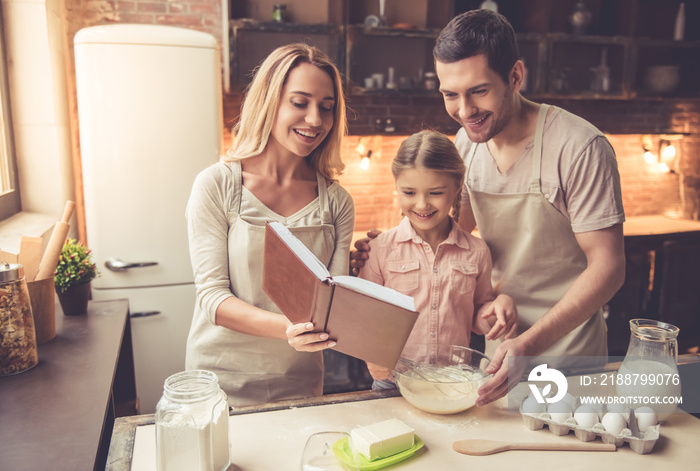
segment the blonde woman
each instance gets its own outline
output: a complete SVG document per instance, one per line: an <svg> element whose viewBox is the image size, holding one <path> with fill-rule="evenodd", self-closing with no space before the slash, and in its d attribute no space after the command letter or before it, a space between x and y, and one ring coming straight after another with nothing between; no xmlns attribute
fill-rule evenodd
<svg viewBox="0 0 700 471"><path fill-rule="evenodd" d="M275 49L260 65L246 95L239 122L234 129L234 143L226 158L201 172L194 183L187 210L190 251L197 291L197 302L187 345L186 369L205 369L215 372L232 405L240 406L321 395L323 384L323 349L336 345L325 333L312 333L313 324L291 324L262 290L262 265L265 221L277 221L286 226L313 251L333 275L347 274L349 249L354 225L354 206L351 197L334 179L345 167L340 159L340 144L346 128L345 105L339 72L326 55L316 48L303 44L292 44Z"/></svg>

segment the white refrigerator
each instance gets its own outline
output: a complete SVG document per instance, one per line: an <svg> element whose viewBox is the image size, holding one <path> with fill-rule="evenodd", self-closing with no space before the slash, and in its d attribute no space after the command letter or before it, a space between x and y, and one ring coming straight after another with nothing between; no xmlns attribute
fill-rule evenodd
<svg viewBox="0 0 700 471"><path fill-rule="evenodd" d="M152 413L162 393L163 383L168 376L185 368L185 346L194 308L195 290L188 248L185 209L194 178L202 170L217 161L221 154L223 124L219 49L215 38L205 33L168 26L119 24L91 27L80 30L74 37L80 142L88 244L102 274L92 282L94 300L129 298L137 391L141 413Z"/></svg>

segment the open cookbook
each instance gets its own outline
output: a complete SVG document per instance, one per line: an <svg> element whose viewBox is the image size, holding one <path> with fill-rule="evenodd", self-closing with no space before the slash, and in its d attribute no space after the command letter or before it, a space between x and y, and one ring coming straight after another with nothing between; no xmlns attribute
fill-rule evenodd
<svg viewBox="0 0 700 471"><path fill-rule="evenodd" d="M326 268L311 251L284 226L276 222L266 224L263 269L263 290L292 323L314 322L316 331L326 331L336 342L335 350L390 369L395 366L417 318L413 298L372 282L352 276L331 276Z"/></svg>

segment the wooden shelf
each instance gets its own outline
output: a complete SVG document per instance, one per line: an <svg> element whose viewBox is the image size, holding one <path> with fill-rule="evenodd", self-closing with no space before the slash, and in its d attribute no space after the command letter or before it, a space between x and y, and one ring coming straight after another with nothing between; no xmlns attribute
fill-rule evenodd
<svg viewBox="0 0 700 471"><path fill-rule="evenodd" d="M513 23L528 73L528 87L524 94L530 97L550 97L587 100L630 99L657 97L700 97L700 76L696 62L700 47L700 30L686 27L686 41L672 41L675 17L680 1L658 0L590 0L586 3L594 16L586 34L573 34L568 19L576 0L498 0L499 10ZM232 77L240 88L248 83L251 71L275 46L302 39L319 47L331 56L347 79L349 94L396 94L393 90L371 91L363 89L364 79L374 73L387 73L388 67L395 67L397 83L401 77L417 79L421 72L433 71L432 46L440 31L456 13L479 7L480 0L409 0L414 11L403 9L386 10L388 24L415 24L416 28L366 27L362 23L368 15L378 14L376 2L368 0L344 1L344 24L324 24L302 25L236 20L232 22ZM646 69L655 65L678 65L681 72L681 83L671 94L647 92L643 79ZM591 91L591 68L598 66L603 48L608 48L608 65L610 69L610 91L604 93ZM686 2L687 26L700 22L700 2ZM323 12L341 0L313 0ZM418 87L397 92L410 95L422 93ZM561 74L568 74L567 87L561 87Z"/></svg>

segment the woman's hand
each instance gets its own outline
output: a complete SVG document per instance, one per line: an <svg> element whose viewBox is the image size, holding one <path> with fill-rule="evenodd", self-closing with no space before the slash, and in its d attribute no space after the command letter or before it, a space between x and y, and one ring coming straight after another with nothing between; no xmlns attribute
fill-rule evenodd
<svg viewBox="0 0 700 471"><path fill-rule="evenodd" d="M288 342L296 351L311 352L319 351L336 346L336 340L329 340L329 334L325 332L311 332L314 327L313 323L309 322L307 323L291 324L287 327L286 332Z"/></svg>
<svg viewBox="0 0 700 471"><path fill-rule="evenodd" d="M369 372L373 379L377 381L385 380L389 379L390 380L394 380L390 370L384 367L367 362L366 362Z"/></svg>

